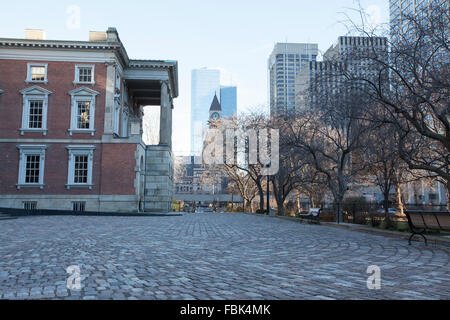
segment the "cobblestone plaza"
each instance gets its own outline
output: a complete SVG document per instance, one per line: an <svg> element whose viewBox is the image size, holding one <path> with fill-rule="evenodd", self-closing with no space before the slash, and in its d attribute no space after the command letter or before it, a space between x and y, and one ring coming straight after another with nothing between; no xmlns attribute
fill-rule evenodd
<svg viewBox="0 0 450 320"><path fill-rule="evenodd" d="M270 217L241 214L194 214L175 217L31 217L0 221L0 299L242 299L448 299L450 295L450 280L449 247L432 244L428 246L417 242L410 246L406 240L368 234L326 226L307 225ZM66 268L75 265L80 267L81 291L68 290ZM372 265L381 267L381 290L367 289L367 268Z"/></svg>

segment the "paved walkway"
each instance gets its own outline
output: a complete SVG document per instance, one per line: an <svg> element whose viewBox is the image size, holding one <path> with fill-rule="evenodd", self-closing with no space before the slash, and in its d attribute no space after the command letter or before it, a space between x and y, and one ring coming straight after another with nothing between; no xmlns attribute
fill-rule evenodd
<svg viewBox="0 0 450 320"><path fill-rule="evenodd" d="M388 238L325 226L305 225L276 218L238 214L191 214L180 217L34 217L0 221L0 298L5 299L182 299L419 299L450 299L450 248L433 245L426 247L420 242L409 247L406 240ZM81 291L71 291L66 288L67 275L66 268L71 265L79 265L81 272ZM376 264L381 268L381 290L367 290L367 267Z"/></svg>

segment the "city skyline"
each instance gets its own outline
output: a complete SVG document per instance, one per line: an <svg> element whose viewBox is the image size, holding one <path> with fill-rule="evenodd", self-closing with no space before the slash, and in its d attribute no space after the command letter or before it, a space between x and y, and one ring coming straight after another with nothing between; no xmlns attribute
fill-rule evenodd
<svg viewBox="0 0 450 320"><path fill-rule="evenodd" d="M60 1L56 3L48 0L44 0L38 3L29 2L25 12L21 2L4 3L5 9L8 13L1 22L0 37L23 38L25 28L45 29L47 39L60 39L87 40L89 30L105 30L111 26L120 30L120 36L127 48L128 54L137 58L170 59L179 61L180 95L174 102L174 153L188 155L190 151L190 136L184 133L184 129L190 126L190 80L191 70L206 66L219 69L225 74L233 74L232 82L239 87L238 103L240 112L253 108L265 108L268 102L267 59L276 42L309 42L318 43L320 52L324 52L338 36L344 35L348 32L341 22L346 19L342 12L352 13L350 9L358 6L358 0L344 0L338 1L326 0L314 3L303 1L283 0L276 3L253 1L208 2L197 0L186 3L186 1L170 1L146 3L130 1L126 3L118 2L104 10L104 2L73 1ZM389 19L389 0L363 0L360 5L366 9L376 23L387 23ZM139 6L139 10L134 10L133 16L124 16L123 12L129 10L130 6ZM80 14L79 24L71 20L78 7ZM145 21L137 27L134 22L138 20ZM225 75L225 80L231 81L231 77ZM53 7L52 11L45 10L49 6ZM232 21L223 17L233 16ZM150 11L152 19L147 19Z"/></svg>

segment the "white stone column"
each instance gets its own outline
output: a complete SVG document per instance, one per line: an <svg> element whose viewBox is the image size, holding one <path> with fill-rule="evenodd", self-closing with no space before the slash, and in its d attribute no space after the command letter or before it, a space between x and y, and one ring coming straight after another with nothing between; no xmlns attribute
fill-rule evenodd
<svg viewBox="0 0 450 320"><path fill-rule="evenodd" d="M168 87L166 82L161 82L161 104L160 109L161 107L160 116L160 145L166 145L170 146L171 142L171 109L169 96Z"/></svg>
<svg viewBox="0 0 450 320"><path fill-rule="evenodd" d="M107 63L107 68L106 91L105 103L104 126L104 134L112 134L114 126L114 103L115 103L114 99L116 68L114 63Z"/></svg>

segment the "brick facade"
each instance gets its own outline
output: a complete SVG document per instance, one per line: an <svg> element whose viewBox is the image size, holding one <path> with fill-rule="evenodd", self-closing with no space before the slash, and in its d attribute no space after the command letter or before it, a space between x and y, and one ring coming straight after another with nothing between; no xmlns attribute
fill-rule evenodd
<svg viewBox="0 0 450 320"><path fill-rule="evenodd" d="M161 100L172 102L167 95L177 91L176 64L150 60L138 61L138 67L128 57L115 29L108 29L104 42L56 42L41 40L0 39L0 108L1 112L0 123L0 207L22 208L26 201L37 202L37 209L72 210L73 202L84 202L88 211L138 212L144 209L145 185L148 173L144 172L148 147L142 142L142 107L148 104L162 104ZM36 128L29 125L31 117L24 113L24 104L31 115L32 109L29 100L35 101L41 92L46 96L42 105L47 118L46 127L38 132L31 132ZM43 179L39 178L39 183L29 183L30 162L27 150L41 148L39 173L43 173ZM95 113L89 112L87 132L79 132L80 121L86 118L86 112L71 120L72 113L80 108L77 100L89 101L89 110L95 105ZM94 83L77 83L77 66L93 66ZM37 82L29 81L29 64L46 66L46 80ZM169 211L171 207L171 200L164 193L165 199L154 198L147 207L157 210ZM129 92L135 86L141 90L147 87L152 89L140 97L141 101ZM127 69L142 73L135 80L132 76L125 80L125 73ZM157 81L151 72L161 73L160 69L168 74ZM90 172L85 180L80 180L80 168L89 168L82 172ZM158 174L171 176L170 171L150 175L156 180L161 178ZM156 91L162 87L163 80L168 89L163 93ZM171 142L163 147L171 150ZM23 123L30 127L23 130Z"/></svg>

